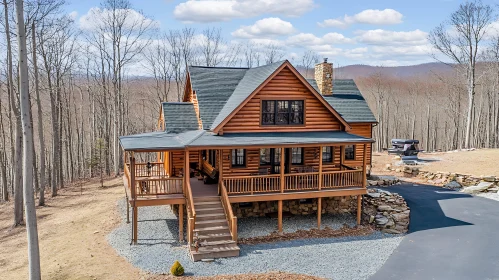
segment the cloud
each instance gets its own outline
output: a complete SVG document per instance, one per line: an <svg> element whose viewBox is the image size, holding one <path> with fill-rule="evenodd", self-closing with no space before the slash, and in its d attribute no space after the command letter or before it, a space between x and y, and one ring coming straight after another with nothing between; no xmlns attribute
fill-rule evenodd
<svg viewBox="0 0 499 280"><path fill-rule="evenodd" d="M378 10L368 9L356 14L352 16L346 15L342 18L331 19L327 19L321 22L318 22L318 25L322 27L330 27L345 28L353 24L360 24L383 25L392 25L402 23L403 15L399 12L395 10L391 9Z"/></svg>
<svg viewBox="0 0 499 280"><path fill-rule="evenodd" d="M266 18L256 21L255 24L248 26L243 26L237 30L231 33L233 37L242 38L269 37L274 36L287 35L291 34L295 32L295 30L290 22L284 21L279 18L273 17L271 18Z"/></svg>
<svg viewBox="0 0 499 280"><path fill-rule="evenodd" d="M355 41L339 33L331 32L333 33L328 33L321 37L318 37L311 33L302 33L292 36L287 39L287 44L294 46L314 46L323 45L340 44L344 44L355 43Z"/></svg>
<svg viewBox="0 0 499 280"><path fill-rule="evenodd" d="M315 5L313 0L222 0L218 1L214 0L189 0L179 4L175 8L173 14L176 19L186 23L199 22L213 22L228 21L237 18L248 18L258 16L264 14L274 14L294 17L299 16L312 9Z"/></svg>
<svg viewBox="0 0 499 280"><path fill-rule="evenodd" d="M78 16L78 12L77 11L73 11L68 14L68 15L70 19L75 20L76 20Z"/></svg>
<svg viewBox="0 0 499 280"><path fill-rule="evenodd" d="M358 35L355 39L360 42L365 44L376 45L391 45L395 44L414 45L423 45L428 43L427 39L428 33L418 29L411 31L391 31L379 29L374 30L370 30L366 31L359 30L354 33Z"/></svg>
<svg viewBox="0 0 499 280"><path fill-rule="evenodd" d="M84 30L94 30L100 26L109 24L106 21L111 18L112 15L111 10L101 9L97 7L93 7L86 14L81 16L79 22L80 28ZM130 28L139 24L143 26L159 27L159 22L149 18L145 17L144 15L133 9L119 9L115 12L118 14L118 18L126 16L126 19L123 26L125 28Z"/></svg>

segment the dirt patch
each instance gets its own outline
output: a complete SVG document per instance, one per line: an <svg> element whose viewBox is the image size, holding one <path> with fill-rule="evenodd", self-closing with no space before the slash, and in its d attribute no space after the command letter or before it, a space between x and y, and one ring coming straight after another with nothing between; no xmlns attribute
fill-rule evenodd
<svg viewBox="0 0 499 280"><path fill-rule="evenodd" d="M246 238L238 240L238 244L245 244L250 245L264 243L269 243L299 239L322 238L340 237L351 236L363 236L371 234L375 231L369 226L360 226L351 228L345 225L339 229L334 229L327 227L323 229L299 230L295 232L291 233L285 233L279 234L278 232L274 232L269 235L256 237Z"/></svg>
<svg viewBox="0 0 499 280"><path fill-rule="evenodd" d="M56 198L47 198L45 207L37 207L38 226L42 275L42 279L136 279L144 277L144 274L116 254L113 248L108 245L106 235L120 223L116 205L117 200L124 197L122 178L110 180L105 182L105 188L100 188L100 182L91 182L81 186L77 185L62 189ZM11 228L13 221L13 203L0 204L0 238L2 246L2 253L0 257L0 273L3 279L28 279L27 260L27 247L25 227Z"/></svg>
<svg viewBox="0 0 499 280"><path fill-rule="evenodd" d="M478 149L480 150L468 151L426 153L420 153L418 157L423 160L423 162L421 170L433 172L446 172L473 175L477 176L486 175L492 175L499 176L499 170L496 163L499 156L499 149ZM401 160L395 159L393 155L389 155L386 153L373 153L373 163L372 174L391 175L400 175L400 173L385 170L386 164L392 164L393 168L398 168L394 165Z"/></svg>

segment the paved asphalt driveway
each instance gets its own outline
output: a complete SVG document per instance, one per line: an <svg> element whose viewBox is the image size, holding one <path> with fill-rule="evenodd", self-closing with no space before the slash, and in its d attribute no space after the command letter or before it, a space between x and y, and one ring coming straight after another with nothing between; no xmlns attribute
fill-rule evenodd
<svg viewBox="0 0 499 280"><path fill-rule="evenodd" d="M391 192L396 192L403 196L411 209L409 233L404 238L399 246L379 271L369 279L375 280L396 279L466 279L475 280L486 279L499 279L499 201L473 196L436 187L419 185L406 184L385 188Z"/></svg>

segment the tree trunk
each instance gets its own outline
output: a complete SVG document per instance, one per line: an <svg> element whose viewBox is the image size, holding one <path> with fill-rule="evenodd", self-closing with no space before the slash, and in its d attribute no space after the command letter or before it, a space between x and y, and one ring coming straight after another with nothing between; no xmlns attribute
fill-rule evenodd
<svg viewBox="0 0 499 280"><path fill-rule="evenodd" d="M37 280L41 279L40 262L38 240L37 226L35 205L33 189L33 133L31 123L31 116L30 99L28 89L29 84L28 77L28 67L24 21L23 0L16 0L17 28L17 32L19 59L20 81L20 104L23 133L24 133L23 142L23 179L24 203L26 214L26 225L28 241L28 252L29 278L32 280Z"/></svg>
<svg viewBox="0 0 499 280"><path fill-rule="evenodd" d="M38 134L40 149L40 167L39 196L39 200L38 205L42 207L45 203L44 193L45 189L45 167L45 144L43 126L43 116L40 95L39 91L38 68L37 64L36 47L36 40L35 25L33 22L32 27L32 33L33 55L33 62L35 85L36 100L37 104L38 122Z"/></svg>

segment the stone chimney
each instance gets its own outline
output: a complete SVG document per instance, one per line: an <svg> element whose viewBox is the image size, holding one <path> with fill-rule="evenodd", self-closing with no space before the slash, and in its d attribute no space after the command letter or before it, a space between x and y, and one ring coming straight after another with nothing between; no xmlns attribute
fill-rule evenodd
<svg viewBox="0 0 499 280"><path fill-rule="evenodd" d="M321 94L325 96L330 95L332 95L333 83L333 67L332 63L328 63L326 58L324 58L324 62L319 64L315 65L315 79L319 90Z"/></svg>

